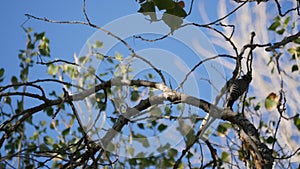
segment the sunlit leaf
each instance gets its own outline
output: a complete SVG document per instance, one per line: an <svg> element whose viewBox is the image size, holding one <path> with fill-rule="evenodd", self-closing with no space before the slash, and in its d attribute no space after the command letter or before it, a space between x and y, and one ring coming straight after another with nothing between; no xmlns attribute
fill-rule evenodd
<svg viewBox="0 0 300 169"><path fill-rule="evenodd" d="M51 75L56 75L58 73L59 67L60 66L55 66L54 64L50 64L48 67L47 73Z"/></svg>
<svg viewBox="0 0 300 169"><path fill-rule="evenodd" d="M284 20L283 27L286 28L287 27L290 20L290 16L289 16Z"/></svg>
<svg viewBox="0 0 300 169"><path fill-rule="evenodd" d="M88 61L88 57L87 56L83 56L79 58L79 63L84 64Z"/></svg>
<svg viewBox="0 0 300 169"><path fill-rule="evenodd" d="M132 147L128 147L126 148L128 153L132 156L134 155L135 149Z"/></svg>
<svg viewBox="0 0 300 169"><path fill-rule="evenodd" d="M137 141L141 143L144 147L149 147L150 145L147 138L143 135L141 134L136 134L135 137Z"/></svg>
<svg viewBox="0 0 300 169"><path fill-rule="evenodd" d="M227 152L223 151L221 156L221 160L226 162L230 162L230 156Z"/></svg>
<svg viewBox="0 0 300 169"><path fill-rule="evenodd" d="M271 93L266 97L265 102L265 106L268 111L270 111L276 108L278 104L279 98L279 96L272 92L273 93Z"/></svg>
<svg viewBox="0 0 300 169"><path fill-rule="evenodd" d="M300 120L299 116L295 118L294 119L294 123L298 130L300 131Z"/></svg>
<svg viewBox="0 0 300 169"><path fill-rule="evenodd" d="M42 126L42 127L46 125L48 123L44 120L40 121L40 126Z"/></svg>
<svg viewBox="0 0 300 169"><path fill-rule="evenodd" d="M103 42L101 42L98 40L96 40L95 45L96 48L102 48L103 46Z"/></svg>
<svg viewBox="0 0 300 169"><path fill-rule="evenodd" d="M39 49L39 53L44 56L50 56L50 50L49 43L49 39L48 39L45 37L43 37L40 41L38 48Z"/></svg>
<svg viewBox="0 0 300 169"><path fill-rule="evenodd" d="M116 52L115 55L116 60L121 61L123 61L123 57L120 53Z"/></svg>

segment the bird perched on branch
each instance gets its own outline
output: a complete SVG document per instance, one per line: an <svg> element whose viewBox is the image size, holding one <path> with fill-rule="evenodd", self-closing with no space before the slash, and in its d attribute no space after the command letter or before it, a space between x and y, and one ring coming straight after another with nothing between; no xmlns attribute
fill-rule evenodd
<svg viewBox="0 0 300 169"><path fill-rule="evenodd" d="M243 78L239 79L236 79L233 83L229 90L229 94L227 98L227 106L225 107L229 107L232 111L232 107L235 101L242 95L246 92L252 79L251 73L250 71L245 75L241 77Z"/></svg>

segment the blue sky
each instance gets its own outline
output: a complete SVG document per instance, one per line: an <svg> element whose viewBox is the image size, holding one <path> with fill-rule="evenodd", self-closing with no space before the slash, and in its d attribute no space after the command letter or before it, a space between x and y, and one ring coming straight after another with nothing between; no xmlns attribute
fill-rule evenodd
<svg viewBox="0 0 300 169"><path fill-rule="evenodd" d="M1 13L0 18L2 23L0 28L2 37L0 40L0 45L2 50L0 67L6 67L6 75L13 74L19 68L17 54L18 56L18 50L25 48L26 39L26 35L20 26L26 19L26 13L42 17L46 17L58 20L84 20L82 12L82 1L71 1L73 0L60 1L56 0L52 1L41 1L37 0L31 1L19 1L14 0L10 1L5 1L5 3L0 6ZM25 25L25 27L32 27L37 32L46 32L46 36L50 38L51 53L53 57L72 57L74 52L78 53L89 36L96 31L85 26L75 25L59 25L46 23L34 20L30 20ZM88 13L95 23L102 25L115 19L125 15L135 13L137 9L137 4L133 1L121 1L113 0L108 3L101 4L101 2L95 3L91 1L87 3Z"/></svg>

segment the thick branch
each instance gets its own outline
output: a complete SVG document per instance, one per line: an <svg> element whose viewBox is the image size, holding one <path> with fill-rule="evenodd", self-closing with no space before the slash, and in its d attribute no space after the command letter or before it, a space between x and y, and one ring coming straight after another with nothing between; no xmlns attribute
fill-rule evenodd
<svg viewBox="0 0 300 169"><path fill-rule="evenodd" d="M41 111L45 108L50 106L64 104L73 101L81 100L91 95L100 90L113 86L142 86L155 88L161 90L163 93L157 96L149 97L148 99L142 100L139 104L132 108L129 108L125 114L120 116L112 127L101 140L102 146L97 145L88 150L80 157L85 157L81 159L87 160L91 157L95 155L95 153L106 146L122 129L128 122L130 118L134 116L139 114L139 112L144 110L154 105L161 104L165 101L171 102L175 104L180 103L185 103L199 108L208 113L213 117L229 121L234 124L238 126L245 134L245 140L248 140L250 144L249 144L255 153L258 154L260 164L268 166L272 166L273 160L272 155L267 146L260 142L257 130L247 119L240 115L236 115L229 109L221 109L204 100L175 91L171 89L163 84L141 80L121 80L116 78L98 85L93 88L91 88L80 93L68 96L54 100L48 100L47 102L35 107L26 110L20 113L23 116L15 124L10 126L4 135L1 139L0 145L2 145L5 139L23 122L29 117L35 113ZM1 125L0 129L3 129L10 122L15 118L19 117L20 115L14 116Z"/></svg>

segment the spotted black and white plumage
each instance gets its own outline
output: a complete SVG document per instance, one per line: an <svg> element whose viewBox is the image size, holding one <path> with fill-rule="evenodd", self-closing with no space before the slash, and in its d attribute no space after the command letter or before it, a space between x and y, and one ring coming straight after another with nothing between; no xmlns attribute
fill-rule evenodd
<svg viewBox="0 0 300 169"><path fill-rule="evenodd" d="M243 78L235 80L229 90L229 94L227 100L227 107L229 107L232 111L232 107L235 101L245 92L246 92L252 79L251 73L249 72L245 75L241 77Z"/></svg>

